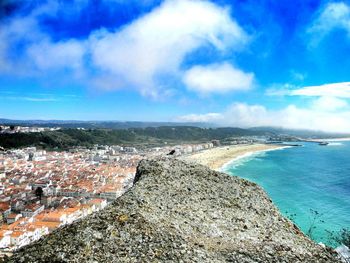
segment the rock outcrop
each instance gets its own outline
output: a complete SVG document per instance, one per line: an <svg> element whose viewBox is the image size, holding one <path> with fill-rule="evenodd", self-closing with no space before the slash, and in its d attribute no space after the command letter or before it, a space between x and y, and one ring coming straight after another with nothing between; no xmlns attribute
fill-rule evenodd
<svg viewBox="0 0 350 263"><path fill-rule="evenodd" d="M137 170L136 183L130 190L104 210L73 224L60 229L40 240L18 251L8 262L157 262L296 262L338 262L332 250L316 244L303 235L298 228L282 216L263 190L255 184L248 181L211 170L205 167L170 158L141 161Z"/></svg>

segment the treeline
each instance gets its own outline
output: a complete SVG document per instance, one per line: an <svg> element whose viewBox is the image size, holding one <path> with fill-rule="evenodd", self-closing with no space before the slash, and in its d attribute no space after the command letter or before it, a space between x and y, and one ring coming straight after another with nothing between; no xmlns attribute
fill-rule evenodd
<svg viewBox="0 0 350 263"><path fill-rule="evenodd" d="M55 131L49 131L34 133L26 133L0 134L0 146L7 148L19 148L23 147L34 146L46 149L67 149L76 146L84 146L89 147L95 144L112 145L118 144L133 145L155 145L163 143L166 141L169 143L194 142L199 142L217 139L221 140L237 136L258 135L262 135L263 132L234 128L211 128L207 129L203 128L183 126L171 127L164 127L135 128L114 130L106 129L89 129L85 130L79 129L63 129Z"/></svg>
<svg viewBox="0 0 350 263"><path fill-rule="evenodd" d="M243 136L262 135L266 132L247 130L249 129L231 128L204 128L183 126L177 127L172 127L164 126L162 127L149 127L141 129L141 128L128 129L138 135L140 135L148 137L152 137L160 139L177 140L191 141L196 140L209 140L218 139L220 140L235 136Z"/></svg>
<svg viewBox="0 0 350 263"><path fill-rule="evenodd" d="M46 149L67 149L76 146L84 146L89 147L95 144L105 144L109 145L135 141L135 135L126 130L89 130L67 129L63 129L65 130L49 131L34 133L25 133L3 134L0 135L0 146L7 148L19 148L23 147L34 146Z"/></svg>

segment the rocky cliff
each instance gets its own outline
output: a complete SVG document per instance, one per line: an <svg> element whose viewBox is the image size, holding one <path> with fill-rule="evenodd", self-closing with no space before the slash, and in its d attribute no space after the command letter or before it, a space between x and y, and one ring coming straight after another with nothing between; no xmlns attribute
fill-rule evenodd
<svg viewBox="0 0 350 263"><path fill-rule="evenodd" d="M101 212L58 230L38 241L18 251L8 262L180 262L328 262L337 262L333 252L314 243L305 236L289 221L281 215L262 189L254 183L211 170L203 166L188 163L175 159L165 158L154 160L142 160L139 165L133 188Z"/></svg>

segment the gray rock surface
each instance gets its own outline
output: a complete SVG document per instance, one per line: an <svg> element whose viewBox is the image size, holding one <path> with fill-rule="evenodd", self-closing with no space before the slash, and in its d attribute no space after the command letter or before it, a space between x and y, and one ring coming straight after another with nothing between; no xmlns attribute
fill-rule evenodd
<svg viewBox="0 0 350 263"><path fill-rule="evenodd" d="M205 167L170 158L141 161L138 167L135 186L104 210L71 225L57 230L44 238L18 251L8 262L161 262L240 262L338 262L333 251L315 244L300 232L298 228L281 215L263 190L255 184L248 181L211 170Z"/></svg>

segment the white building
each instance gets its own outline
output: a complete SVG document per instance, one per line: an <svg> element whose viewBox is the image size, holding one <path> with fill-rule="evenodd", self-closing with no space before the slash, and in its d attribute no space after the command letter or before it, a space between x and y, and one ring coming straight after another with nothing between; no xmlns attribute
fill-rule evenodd
<svg viewBox="0 0 350 263"><path fill-rule="evenodd" d="M44 205L34 204L30 204L32 205L27 205L21 212L21 214L25 217L32 217L38 214L44 210Z"/></svg>
<svg viewBox="0 0 350 263"><path fill-rule="evenodd" d="M10 247L11 243L11 235L10 237L11 231L2 231L2 233L0 233L0 248L6 248Z"/></svg>

